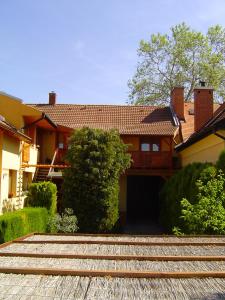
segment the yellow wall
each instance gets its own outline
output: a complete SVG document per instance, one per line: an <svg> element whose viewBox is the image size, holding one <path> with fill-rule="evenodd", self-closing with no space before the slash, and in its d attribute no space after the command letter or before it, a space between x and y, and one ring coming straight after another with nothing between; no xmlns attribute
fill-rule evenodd
<svg viewBox="0 0 225 300"><path fill-rule="evenodd" d="M36 109L35 109L24 104L18 99L11 96L0 93L0 114L5 117L6 120L12 124L18 129L19 129L24 126L24 123L23 116L41 116L41 112Z"/></svg>
<svg viewBox="0 0 225 300"><path fill-rule="evenodd" d="M14 138L4 135L3 138L3 142L2 161L2 168L5 169L19 170L20 166L20 141Z"/></svg>
<svg viewBox="0 0 225 300"><path fill-rule="evenodd" d="M222 139L213 134L210 135L197 142L185 149L179 152L180 156L181 156L182 166L186 166L188 164L195 162L207 162L216 163L221 152L225 147L225 141ZM218 131L221 135L225 136L225 131Z"/></svg>
<svg viewBox="0 0 225 300"><path fill-rule="evenodd" d="M9 180L9 169L2 169L1 186L1 207L3 203L3 199L4 200L8 198Z"/></svg>
<svg viewBox="0 0 225 300"><path fill-rule="evenodd" d="M20 162L21 146L20 141L12 137L8 136L5 134L3 134L2 143L2 162L1 167L2 171L1 178L1 205L3 201L4 200L8 198L9 186L9 170L14 170L12 183L13 187L13 195L16 196L18 189L18 172L20 168Z"/></svg>

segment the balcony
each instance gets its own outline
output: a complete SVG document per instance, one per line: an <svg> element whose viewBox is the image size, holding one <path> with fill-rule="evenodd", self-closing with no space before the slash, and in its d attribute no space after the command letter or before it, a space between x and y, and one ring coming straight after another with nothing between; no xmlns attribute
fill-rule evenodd
<svg viewBox="0 0 225 300"><path fill-rule="evenodd" d="M140 169L168 169L172 168L173 165L171 152L156 152L148 151L150 152L138 151L130 151L131 157L133 161L131 165L131 168Z"/></svg>
<svg viewBox="0 0 225 300"><path fill-rule="evenodd" d="M62 170L69 167L65 162L64 158L67 151L67 149L61 149L57 148L53 157L47 177L52 178L62 178Z"/></svg>
<svg viewBox="0 0 225 300"><path fill-rule="evenodd" d="M65 164L65 156L67 152L67 148L59 149L58 147L56 154L56 156L54 162L56 164Z"/></svg>

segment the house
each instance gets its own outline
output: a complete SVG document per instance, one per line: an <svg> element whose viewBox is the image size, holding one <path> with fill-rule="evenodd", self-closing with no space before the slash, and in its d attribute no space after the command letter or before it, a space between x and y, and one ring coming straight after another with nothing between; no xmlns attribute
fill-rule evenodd
<svg viewBox="0 0 225 300"><path fill-rule="evenodd" d="M22 150L22 145L30 145L30 138L17 129L12 125L6 121L4 117L0 116L0 196L1 200L0 205L0 210L4 212L5 211L23 207L23 203L24 199L23 194L23 190L28 183L29 177L29 173L23 174L21 172L21 168Z"/></svg>
<svg viewBox="0 0 225 300"><path fill-rule="evenodd" d="M52 165L56 165L58 170L63 166L63 155L67 149L68 145L68 139L72 132L77 129L85 126L107 130L114 128L118 130L123 141L129 145L129 152L133 160L132 167L120 178L120 216L124 223L126 219L140 219L144 217L157 219L159 211L159 204L158 197L159 191L164 181L174 173L177 166L177 159L174 150L174 145L180 142L179 124L176 116L170 107L144 106L97 105L56 104L56 93L49 93L49 102L46 104L37 104L28 106L38 110L48 116L57 126L57 130L52 133L51 138L52 142L47 144L54 144L56 152L54 156L53 148L47 157L44 149L39 161L42 165L47 163L54 157L52 161ZM49 174L54 179L60 179L61 172L54 172L54 166ZM45 145L40 145L40 150Z"/></svg>
<svg viewBox="0 0 225 300"><path fill-rule="evenodd" d="M186 126L193 128L189 132L188 136L178 145L175 148L179 155L183 167L194 162L207 162L216 163L221 152L221 151L225 149L225 105L215 105L213 102L213 89L204 86L200 86L194 90L194 110L192 111L193 117L193 122L188 121ZM182 120L181 122L181 130L185 131L185 125L182 129Z"/></svg>
<svg viewBox="0 0 225 300"><path fill-rule="evenodd" d="M45 129L49 131L55 130L56 126L51 122L49 118L38 110L22 103L22 100L2 92L0 92L0 213L8 210L22 208L25 196L24 193L27 189L30 183L33 181L40 153L39 145L36 141L39 137L37 131Z"/></svg>
<svg viewBox="0 0 225 300"><path fill-rule="evenodd" d="M159 213L159 192L165 180L174 174L180 166L179 156L183 165L188 161L182 149L186 142L192 138L212 116L215 109L212 100L212 90L204 87L195 88L195 96L194 103L184 103L184 88L175 86L171 94L171 107L149 106L93 105L57 104L56 93L50 92L48 103L42 104L25 104L19 99L0 92L0 114L27 140L19 140L20 153L18 154L19 166L16 171L16 186L20 185L22 179L24 191L31 181L52 180L60 187L62 180L62 170L68 167L63 159L68 147L68 140L73 131L85 126L107 130L114 128L118 130L122 140L129 145L128 149L133 161L131 167L120 177L120 214L123 224L129 219L135 222L144 218L157 220ZM14 197L20 197L19 192L14 192ZM179 154L174 150L175 146ZM1 204L4 199L1 197Z"/></svg>

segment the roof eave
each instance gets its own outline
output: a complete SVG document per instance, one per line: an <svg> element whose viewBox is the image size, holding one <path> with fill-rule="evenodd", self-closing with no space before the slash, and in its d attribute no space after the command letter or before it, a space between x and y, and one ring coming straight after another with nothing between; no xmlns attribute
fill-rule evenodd
<svg viewBox="0 0 225 300"><path fill-rule="evenodd" d="M175 150L178 151L178 152L183 150L204 138L211 134L213 134L217 131L221 129L225 129L225 125L224 120L222 120L217 123L209 127L203 128L205 129L195 135L191 137L185 142L180 144L175 147Z"/></svg>
<svg viewBox="0 0 225 300"><path fill-rule="evenodd" d="M5 127L1 124L0 125L0 129L7 133L7 134L16 138L20 140L25 141L29 143L31 143L32 139L26 135L19 131L17 130L16 132L14 129L10 129Z"/></svg>

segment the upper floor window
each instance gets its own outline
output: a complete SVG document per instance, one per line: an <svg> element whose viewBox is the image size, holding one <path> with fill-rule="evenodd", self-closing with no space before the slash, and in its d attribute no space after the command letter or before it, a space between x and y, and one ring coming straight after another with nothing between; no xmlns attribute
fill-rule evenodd
<svg viewBox="0 0 225 300"><path fill-rule="evenodd" d="M150 144L148 143L141 143L141 151L150 151Z"/></svg>
<svg viewBox="0 0 225 300"><path fill-rule="evenodd" d="M153 143L152 146L152 151L155 152L159 152L160 150L160 145L157 143Z"/></svg>
<svg viewBox="0 0 225 300"><path fill-rule="evenodd" d="M148 152L146 151L159 152L160 150L160 140L156 137L157 138L151 137L153 138L147 137L143 137L141 140L140 149L141 151L145 151Z"/></svg>

